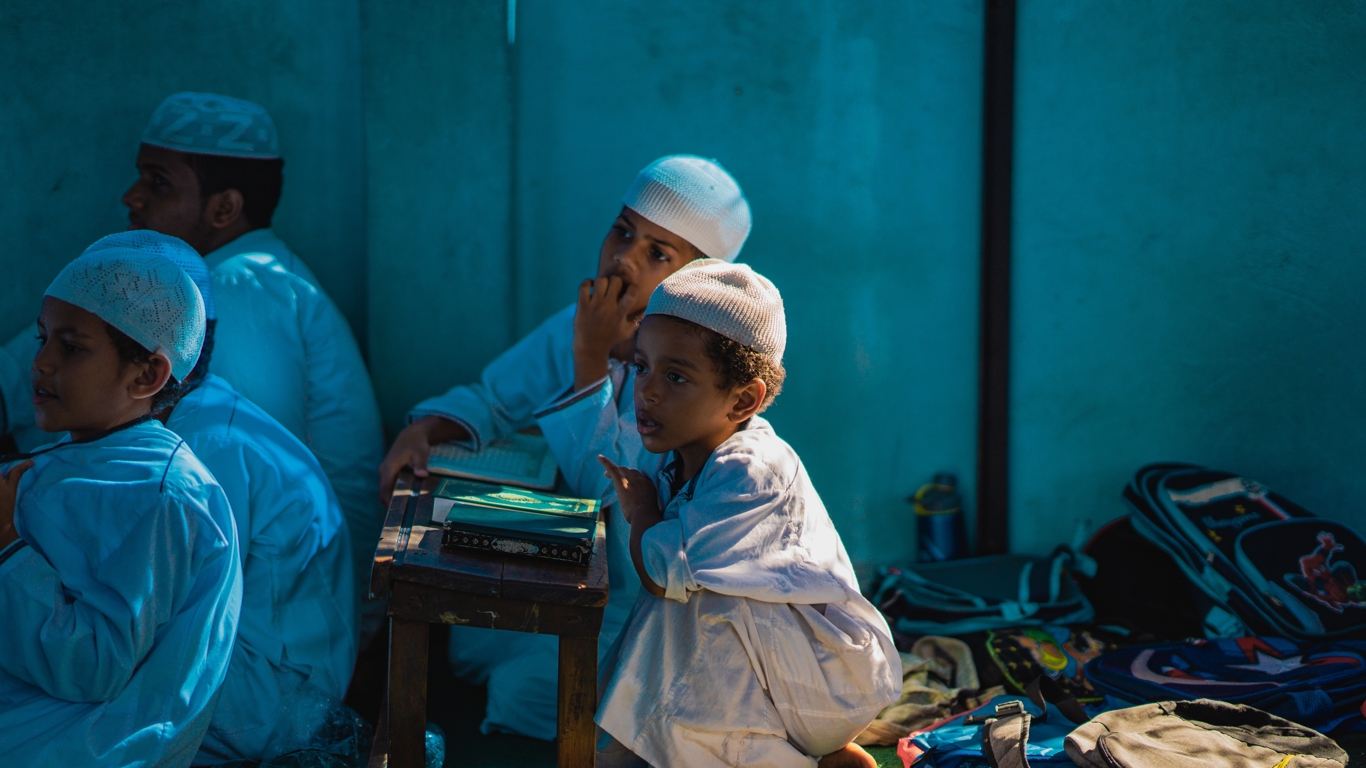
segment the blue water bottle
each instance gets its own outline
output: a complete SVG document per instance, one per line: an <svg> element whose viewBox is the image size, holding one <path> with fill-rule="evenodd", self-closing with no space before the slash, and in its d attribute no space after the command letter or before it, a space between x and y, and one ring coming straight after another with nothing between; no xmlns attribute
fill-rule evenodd
<svg viewBox="0 0 1366 768"><path fill-rule="evenodd" d="M935 562L960 558L967 554L965 525L960 495L956 492L956 477L950 473L937 473L930 484L922 486L910 500L914 505L917 518L918 547L917 560L921 562Z"/></svg>

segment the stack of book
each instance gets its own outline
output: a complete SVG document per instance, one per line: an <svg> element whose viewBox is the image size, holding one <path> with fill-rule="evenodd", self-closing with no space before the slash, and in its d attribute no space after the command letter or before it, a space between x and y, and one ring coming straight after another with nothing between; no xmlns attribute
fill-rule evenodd
<svg viewBox="0 0 1366 768"><path fill-rule="evenodd" d="M441 466L429 465L432 472L449 476L441 479L433 492L432 524L442 526L444 547L476 549L588 565L599 515L598 500L573 498L525 487L529 485L545 486L544 472L499 473L477 459L484 451L470 453L468 465L450 459L455 452L447 449ZM518 434L515 440L492 444L485 449L500 451L504 462L509 452L532 453L523 460L504 463L528 468L545 466L544 456L533 455L539 451L548 456L550 451L543 438ZM550 480L553 487L554 463L550 458Z"/></svg>

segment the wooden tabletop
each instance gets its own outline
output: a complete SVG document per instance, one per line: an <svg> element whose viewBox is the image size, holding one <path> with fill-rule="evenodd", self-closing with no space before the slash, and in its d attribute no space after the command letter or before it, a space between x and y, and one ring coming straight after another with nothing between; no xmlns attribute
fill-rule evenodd
<svg viewBox="0 0 1366 768"><path fill-rule="evenodd" d="M476 550L442 549L442 528L430 526L433 502L432 492L440 477L416 478L406 469L399 479L387 513L372 571L371 596L386 599L393 594L395 582L405 582L478 597L531 601L541 604L601 608L608 602L608 580L604 523L599 521L589 566ZM446 621L463 625L466 621Z"/></svg>

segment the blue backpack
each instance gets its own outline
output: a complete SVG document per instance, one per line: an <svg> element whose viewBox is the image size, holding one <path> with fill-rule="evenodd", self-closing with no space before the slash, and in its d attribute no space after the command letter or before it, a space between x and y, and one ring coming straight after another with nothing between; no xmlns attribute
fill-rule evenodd
<svg viewBox="0 0 1366 768"><path fill-rule="evenodd" d="M881 569L873 583L872 600L898 632L914 635L954 635L986 630L1085 623L1093 617L1092 607L1073 579L1073 572L1094 573L1094 560L1061 546L1048 558L1013 555L989 556Z"/></svg>
<svg viewBox="0 0 1366 768"><path fill-rule="evenodd" d="M1308 640L1366 636L1366 583L1358 582L1357 573L1366 568L1366 541L1345 525L1319 517L1256 482L1228 473L1185 464L1153 464L1141 468L1123 492L1134 530L1166 552L1205 599L1204 628L1207 637L1231 637L1258 634Z"/></svg>
<svg viewBox="0 0 1366 768"><path fill-rule="evenodd" d="M1366 724L1361 709L1366 698L1366 642L1354 641L1299 643L1284 639L1253 636L1233 639L1196 640L1175 644L1133 646L1103 654L1085 665L1085 677L1096 689L1121 700L1139 702L1209 699L1250 706L1326 733L1340 727L1357 730Z"/></svg>

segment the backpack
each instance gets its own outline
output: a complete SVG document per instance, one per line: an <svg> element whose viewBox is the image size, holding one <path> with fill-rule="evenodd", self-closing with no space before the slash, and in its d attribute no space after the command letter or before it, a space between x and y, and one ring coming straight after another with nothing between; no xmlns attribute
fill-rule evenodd
<svg viewBox="0 0 1366 768"><path fill-rule="evenodd" d="M1065 752L1064 741L1076 726L1102 711L1103 707L1083 707L1044 677L1026 685L1026 696L997 696L980 707L936 723L901 740L897 752L905 765L920 768L1036 768L1046 766L1073 766L1072 761Z"/></svg>
<svg viewBox="0 0 1366 768"><path fill-rule="evenodd" d="M1141 468L1123 492L1134 530L1167 554L1208 602L1202 622L1208 638L1259 634L1304 639L1342 638L1366 634L1366 584L1357 582L1357 571L1366 568L1366 541L1345 525L1318 517L1262 485L1230 473L1185 464L1154 464Z"/></svg>
<svg viewBox="0 0 1366 768"><path fill-rule="evenodd" d="M1048 558L1014 555L990 556L880 569L873 583L872 599L898 632L910 635L956 635L985 630L1084 623L1093 617L1092 607L1071 576L1074 571L1093 572L1094 562L1066 547L1060 547Z"/></svg>
<svg viewBox="0 0 1366 768"><path fill-rule="evenodd" d="M1135 702L1210 699L1251 706L1326 733L1341 727L1357 730L1366 723L1361 714L1366 695L1366 641L1301 642L1252 636L1233 639L1196 640L1175 644L1133 646L1105 653L1087 663L1084 674L1093 687L1118 699Z"/></svg>

